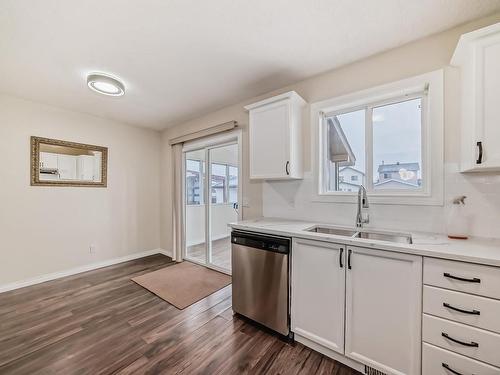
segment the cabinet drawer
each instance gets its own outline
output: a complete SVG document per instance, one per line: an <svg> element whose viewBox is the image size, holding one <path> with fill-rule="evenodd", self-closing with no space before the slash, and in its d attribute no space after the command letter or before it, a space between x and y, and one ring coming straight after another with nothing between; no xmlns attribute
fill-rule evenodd
<svg viewBox="0 0 500 375"><path fill-rule="evenodd" d="M445 260L425 257L424 262L424 284L436 286L459 291L469 293L500 299L500 268L455 261Z"/></svg>
<svg viewBox="0 0 500 375"><path fill-rule="evenodd" d="M429 286L424 286L423 303L423 309L424 313L430 314L466 324L500 333L500 301L493 299L478 296Z"/></svg>
<svg viewBox="0 0 500 375"><path fill-rule="evenodd" d="M423 341L467 356L490 364L496 366L500 366L500 357L499 353L500 343L500 335L495 333L439 318L424 314L423 319Z"/></svg>
<svg viewBox="0 0 500 375"><path fill-rule="evenodd" d="M500 375L500 368L494 367L489 365L440 348L429 344L423 343L422 351L423 357L423 361L422 374L427 375L448 375L453 374L453 372L465 375Z"/></svg>

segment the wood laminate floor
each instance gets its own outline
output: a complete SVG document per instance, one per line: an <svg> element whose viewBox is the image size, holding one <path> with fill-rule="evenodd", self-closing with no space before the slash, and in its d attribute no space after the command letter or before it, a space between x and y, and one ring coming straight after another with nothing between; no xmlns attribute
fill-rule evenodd
<svg viewBox="0 0 500 375"><path fill-rule="evenodd" d="M158 254L137 260L17 290L0 294L0 374L232 374L326 374L349 375L358 373L299 344L285 343L275 336L239 318L232 315L230 285L184 310L179 310L130 280L134 276L149 272L172 264L170 258Z"/></svg>

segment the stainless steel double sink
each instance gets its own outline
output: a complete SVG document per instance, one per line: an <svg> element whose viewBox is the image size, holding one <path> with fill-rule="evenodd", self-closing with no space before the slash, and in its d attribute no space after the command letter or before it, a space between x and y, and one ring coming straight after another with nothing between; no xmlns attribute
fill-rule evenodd
<svg viewBox="0 0 500 375"><path fill-rule="evenodd" d="M318 225L304 230L304 231L319 233L328 234L347 237L350 238L355 238L370 239L389 242L398 243L412 244L412 238L411 234L394 232L363 230L365 229L353 229L343 228L331 226L326 226Z"/></svg>

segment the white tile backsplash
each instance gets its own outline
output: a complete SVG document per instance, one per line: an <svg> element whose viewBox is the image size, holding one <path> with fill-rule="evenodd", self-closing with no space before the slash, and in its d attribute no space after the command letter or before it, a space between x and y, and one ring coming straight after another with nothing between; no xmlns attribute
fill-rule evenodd
<svg viewBox="0 0 500 375"><path fill-rule="evenodd" d="M371 204L369 209L370 217L370 226L398 230L406 230L445 233L448 212L452 199L458 195L466 195L466 213L470 222L470 233L475 236L500 238L500 174L463 174L458 172L458 163L445 163L445 206L423 206ZM303 180L288 182L279 181L275 182L268 181L263 184L263 214L267 217L279 217L326 222L344 225L354 225L356 210L356 205L347 203L326 203L313 201L313 191L314 181L311 173L306 173Z"/></svg>

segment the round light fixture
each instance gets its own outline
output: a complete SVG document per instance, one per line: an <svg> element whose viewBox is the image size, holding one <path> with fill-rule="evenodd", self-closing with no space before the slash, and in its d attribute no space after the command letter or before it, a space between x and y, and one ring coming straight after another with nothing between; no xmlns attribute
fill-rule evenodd
<svg viewBox="0 0 500 375"><path fill-rule="evenodd" d="M101 94L112 96L120 96L124 95L125 91L124 85L120 81L113 77L109 75L102 73L92 73L87 76L87 84L90 89Z"/></svg>

